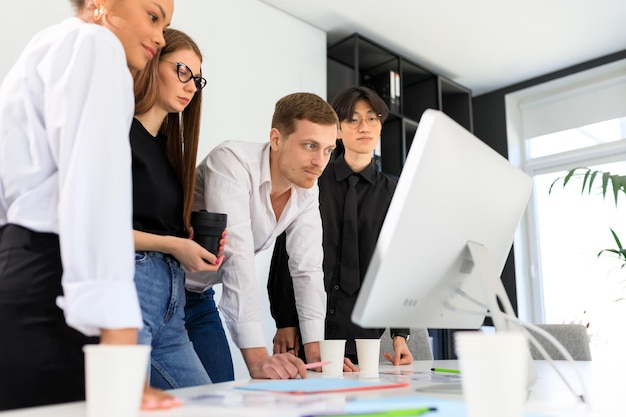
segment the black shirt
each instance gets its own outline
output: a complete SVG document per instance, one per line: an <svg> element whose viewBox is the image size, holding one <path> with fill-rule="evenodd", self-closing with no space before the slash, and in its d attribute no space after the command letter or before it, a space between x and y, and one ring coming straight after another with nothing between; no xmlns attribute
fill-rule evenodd
<svg viewBox="0 0 626 417"><path fill-rule="evenodd" d="M183 190L177 175L167 157L166 150L167 137L160 132L156 137L151 135L137 119L133 119L130 135L130 141L132 153L133 205L133 228L136 230L156 234L186 237L183 220Z"/></svg>
<svg viewBox="0 0 626 417"><path fill-rule="evenodd" d="M379 338L385 329L365 329L351 322L350 318L359 292L349 295L339 287L339 270L342 241L344 202L348 186L348 177L354 173L345 161L342 153L326 167L318 182L320 191L320 209L323 227L324 268L324 280L328 299L325 332L325 339L346 339L346 356L356 362L356 349L354 338ZM375 247L383 222L396 187L397 181L378 171L373 162L358 174L362 177L356 187L358 196L359 271L361 283L365 274ZM278 327L294 327L298 324L292 285L287 264L288 256L284 247L285 242L283 234L276 241L268 282L268 289L272 314ZM409 333L409 329L396 329L400 333Z"/></svg>

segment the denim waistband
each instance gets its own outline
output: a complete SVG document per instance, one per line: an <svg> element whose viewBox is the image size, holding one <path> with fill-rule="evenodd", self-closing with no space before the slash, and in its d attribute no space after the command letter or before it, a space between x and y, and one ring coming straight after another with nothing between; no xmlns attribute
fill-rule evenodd
<svg viewBox="0 0 626 417"><path fill-rule="evenodd" d="M155 251L137 250L136 253L144 253L149 257L157 257L169 262L172 262L179 267L180 267L180 263L173 255L164 253L162 252Z"/></svg>

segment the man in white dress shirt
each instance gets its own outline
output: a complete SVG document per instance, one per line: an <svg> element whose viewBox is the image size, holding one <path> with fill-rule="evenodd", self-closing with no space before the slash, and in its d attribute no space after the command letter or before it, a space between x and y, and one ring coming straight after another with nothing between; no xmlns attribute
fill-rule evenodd
<svg viewBox="0 0 626 417"><path fill-rule="evenodd" d="M215 353L229 348L225 338L215 338L215 332L224 331L214 305L212 285L223 283L220 308L235 344L239 346L252 378L295 378L302 362L290 353L269 355L263 335L254 260L256 254L271 247L277 236L286 230L290 267L307 362L319 361L319 340L323 340L326 300L323 279L322 225L319 210L317 180L326 166L336 143L338 120L333 108L318 96L308 93L294 93L277 101L268 143L225 142L213 149L197 168L195 208L228 214L228 242L224 249L225 261L218 273L187 274L188 301L186 316L187 328L195 348L206 367Z"/></svg>

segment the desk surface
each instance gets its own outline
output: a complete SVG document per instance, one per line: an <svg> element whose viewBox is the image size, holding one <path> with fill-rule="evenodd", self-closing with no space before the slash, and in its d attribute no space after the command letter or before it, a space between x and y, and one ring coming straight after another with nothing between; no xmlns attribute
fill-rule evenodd
<svg viewBox="0 0 626 417"><path fill-rule="evenodd" d="M448 383L439 377L428 383L423 380L431 367L457 368L457 361L416 361L411 365L396 367L381 364L381 378L393 380L399 378L410 379L411 385L405 388L364 391L344 393L296 395L261 392L250 392L233 388L234 386L249 383L244 380L176 390L172 392L186 401L184 406L173 410L142 412L141 417L193 417L248 416L295 417L314 411L335 411L347 402L362 398L381 399L392 397L423 396L436 399L462 401L458 383L452 377ZM598 417L623 415L624 385L619 379L626 374L626 360L619 363L587 362L576 362L577 367L585 382L590 401L588 407L579 403L546 361L535 361L538 376L525 407L527 415L535 417ZM85 417L85 404L81 402L4 412L0 412L1 417ZM566 361L554 361L575 389L579 390L580 384L575 371ZM309 372L310 378L324 378L320 373ZM346 374L343 378L358 378L358 374Z"/></svg>

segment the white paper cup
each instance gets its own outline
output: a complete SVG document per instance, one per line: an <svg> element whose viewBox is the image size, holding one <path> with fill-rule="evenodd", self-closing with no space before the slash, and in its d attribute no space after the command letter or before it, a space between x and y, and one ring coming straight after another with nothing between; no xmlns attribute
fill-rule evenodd
<svg viewBox="0 0 626 417"><path fill-rule="evenodd" d="M86 391L87 417L135 417L139 415L143 391L147 375L147 368L151 347L147 345L114 345L101 344L97 345L87 345L83 348L85 355Z"/></svg>
<svg viewBox="0 0 626 417"><path fill-rule="evenodd" d="M461 374L464 400L467 406L468 417L522 417L527 388L528 368L527 358L528 346L524 335L517 332L497 332L493 334L487 334L480 332L456 332L455 337L456 353L458 357Z"/></svg>
<svg viewBox="0 0 626 417"><path fill-rule="evenodd" d="M331 364L322 366L322 374L336 376L343 376L343 367L345 352L345 346L346 340L322 340L319 342L320 348L320 355L322 363L330 360Z"/></svg>
<svg viewBox="0 0 626 417"><path fill-rule="evenodd" d="M380 339L355 339L357 352L358 366L360 370L359 375L360 378L379 378L379 366L380 344Z"/></svg>

